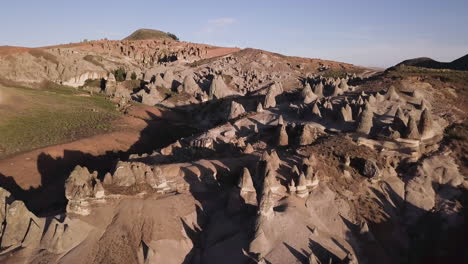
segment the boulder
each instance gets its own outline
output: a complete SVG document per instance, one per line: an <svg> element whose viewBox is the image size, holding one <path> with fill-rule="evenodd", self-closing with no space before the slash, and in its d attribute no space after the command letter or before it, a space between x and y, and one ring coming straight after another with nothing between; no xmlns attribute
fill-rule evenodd
<svg viewBox="0 0 468 264"><path fill-rule="evenodd" d="M380 171L375 161L370 159L366 159L364 162L364 163L363 167L361 171L362 175L368 178L375 178L380 176Z"/></svg>
<svg viewBox="0 0 468 264"><path fill-rule="evenodd" d="M117 186L126 187L133 186L136 182L136 180L130 165L129 163L119 161L116 166L116 169L113 176L113 184Z"/></svg>
<svg viewBox="0 0 468 264"><path fill-rule="evenodd" d="M94 185L97 178L97 171L91 174L86 167L76 166L68 178L65 183L65 197L69 200L79 200L86 199L94 197Z"/></svg>
<svg viewBox="0 0 468 264"><path fill-rule="evenodd" d="M183 81L182 88L183 92L187 93L188 94L194 95L200 92L201 92L201 90L197 83L195 81L192 75L190 74L186 76L185 77Z"/></svg>

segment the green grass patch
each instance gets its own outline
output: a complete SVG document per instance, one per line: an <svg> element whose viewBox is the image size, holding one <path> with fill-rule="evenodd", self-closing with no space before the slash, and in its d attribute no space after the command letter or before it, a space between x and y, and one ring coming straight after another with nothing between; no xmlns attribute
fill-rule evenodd
<svg viewBox="0 0 468 264"><path fill-rule="evenodd" d="M412 76L421 76L433 78L438 79L443 82L448 82L452 83L463 84L463 85L468 84L468 71L463 71L443 69L433 69L418 67L401 65L396 67L390 68L387 72L388 77L401 78Z"/></svg>
<svg viewBox="0 0 468 264"><path fill-rule="evenodd" d="M0 159L13 154L38 148L73 141L85 137L114 130L111 121L121 116L114 104L102 96L91 96L78 90L58 85L53 85L42 89L22 88L0 88L5 95L7 101L0 105L0 151Z"/></svg>

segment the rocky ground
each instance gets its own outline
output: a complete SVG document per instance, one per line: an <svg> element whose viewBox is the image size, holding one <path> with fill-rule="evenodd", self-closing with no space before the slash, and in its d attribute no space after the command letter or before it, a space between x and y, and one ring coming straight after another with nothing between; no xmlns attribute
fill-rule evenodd
<svg viewBox="0 0 468 264"><path fill-rule="evenodd" d="M467 243L466 209L468 181L467 177L466 72L448 71L396 68L380 73L350 64L285 56L260 50L225 48L166 40L118 41L98 41L33 50L6 48L0 52L0 71L4 85L36 83L45 79L91 93L102 93L115 103L124 116L146 115L148 123L158 117L135 106L136 102L165 109L166 121L153 126L131 147L101 159L67 160L63 169L51 176L43 172L33 189L24 186L26 175L15 173L14 165L1 172L0 187L0 262L15 263L436 263L467 263L468 256L462 247ZM102 135L92 143L99 144L107 135Z"/></svg>

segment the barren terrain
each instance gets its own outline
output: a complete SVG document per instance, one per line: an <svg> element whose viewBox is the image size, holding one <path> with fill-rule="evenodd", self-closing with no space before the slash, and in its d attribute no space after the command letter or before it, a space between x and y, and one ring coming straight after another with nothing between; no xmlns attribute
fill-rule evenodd
<svg viewBox="0 0 468 264"><path fill-rule="evenodd" d="M468 256L463 248L467 241L467 149L468 71L462 68L451 69L406 63L381 71L339 62L286 56L262 50L212 46L178 41L168 33L144 30L120 41L101 40L39 48L0 47L0 263L356 263L466 263Z"/></svg>

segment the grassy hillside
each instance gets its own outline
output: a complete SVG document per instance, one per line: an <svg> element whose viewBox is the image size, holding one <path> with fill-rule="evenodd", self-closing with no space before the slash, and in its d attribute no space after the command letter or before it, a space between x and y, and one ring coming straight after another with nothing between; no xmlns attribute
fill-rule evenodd
<svg viewBox="0 0 468 264"><path fill-rule="evenodd" d="M101 96L91 96L76 89L50 84L46 88L36 89L21 87L10 87L0 86L0 136L0 159L15 153L31 150L37 148L71 141L88 136L112 130L111 121L120 116L113 103Z"/></svg>
<svg viewBox="0 0 468 264"><path fill-rule="evenodd" d="M158 39L171 39L178 40L178 38L174 35L168 32L163 32L158 30L148 29L139 29L124 39L125 40L137 40Z"/></svg>
<svg viewBox="0 0 468 264"><path fill-rule="evenodd" d="M425 57L406 60L400 63L395 66L396 67L403 65L408 66L419 67L433 69L448 69L464 71L468 71L468 55L466 55L462 57L451 62L441 62Z"/></svg>

